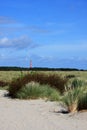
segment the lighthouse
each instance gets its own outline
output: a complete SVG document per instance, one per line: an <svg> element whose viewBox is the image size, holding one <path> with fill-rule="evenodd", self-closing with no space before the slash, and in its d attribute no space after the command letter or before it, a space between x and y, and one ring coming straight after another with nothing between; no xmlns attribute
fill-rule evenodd
<svg viewBox="0 0 87 130"><path fill-rule="evenodd" d="M32 67L32 60L30 60L30 70Z"/></svg>

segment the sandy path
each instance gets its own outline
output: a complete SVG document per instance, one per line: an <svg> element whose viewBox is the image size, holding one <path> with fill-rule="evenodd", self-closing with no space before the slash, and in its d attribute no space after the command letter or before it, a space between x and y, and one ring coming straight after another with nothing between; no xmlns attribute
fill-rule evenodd
<svg viewBox="0 0 87 130"><path fill-rule="evenodd" d="M57 107L56 103L52 102L46 102L42 100L27 100L10 99L6 97L4 97L4 94L7 93L6 91L2 90L0 90L0 130L87 130L87 112L74 114L75 115L67 114L56 113L52 111Z"/></svg>

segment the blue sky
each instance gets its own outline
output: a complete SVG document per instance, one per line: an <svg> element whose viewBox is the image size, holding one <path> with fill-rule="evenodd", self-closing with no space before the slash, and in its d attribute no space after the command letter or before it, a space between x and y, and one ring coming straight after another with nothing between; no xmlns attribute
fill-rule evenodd
<svg viewBox="0 0 87 130"><path fill-rule="evenodd" d="M74 68L87 69L87 1L85 0L31 0L14 0L16 1L10 0L2 0L4 1L0 1L0 66L12 66L29 67L29 63L31 59L32 61L33 67L42 67L61 68L61 67L65 68L69 67L70 68Z"/></svg>

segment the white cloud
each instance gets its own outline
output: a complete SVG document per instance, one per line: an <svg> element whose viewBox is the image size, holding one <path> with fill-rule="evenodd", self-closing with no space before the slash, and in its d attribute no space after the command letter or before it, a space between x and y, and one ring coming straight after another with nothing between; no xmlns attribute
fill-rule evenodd
<svg viewBox="0 0 87 130"><path fill-rule="evenodd" d="M1 39L0 40L0 48L9 48L22 49L30 47L30 48L35 47L35 45L31 39L26 36L22 36L20 37L11 39L6 37L5 37Z"/></svg>
<svg viewBox="0 0 87 130"><path fill-rule="evenodd" d="M6 43L7 41L8 43L8 38L5 37L1 39L0 42L2 44Z"/></svg>

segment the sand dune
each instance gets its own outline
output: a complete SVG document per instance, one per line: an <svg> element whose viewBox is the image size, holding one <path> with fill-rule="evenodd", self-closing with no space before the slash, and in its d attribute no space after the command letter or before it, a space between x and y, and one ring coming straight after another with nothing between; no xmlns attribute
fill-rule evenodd
<svg viewBox="0 0 87 130"><path fill-rule="evenodd" d="M54 102L45 102L45 101L41 99L37 100L25 100L11 99L7 97L3 96L8 92L4 90L0 90L0 130L87 130L87 112L78 113L72 114L64 114L55 112L55 110L60 109L60 107L58 107L58 104Z"/></svg>

